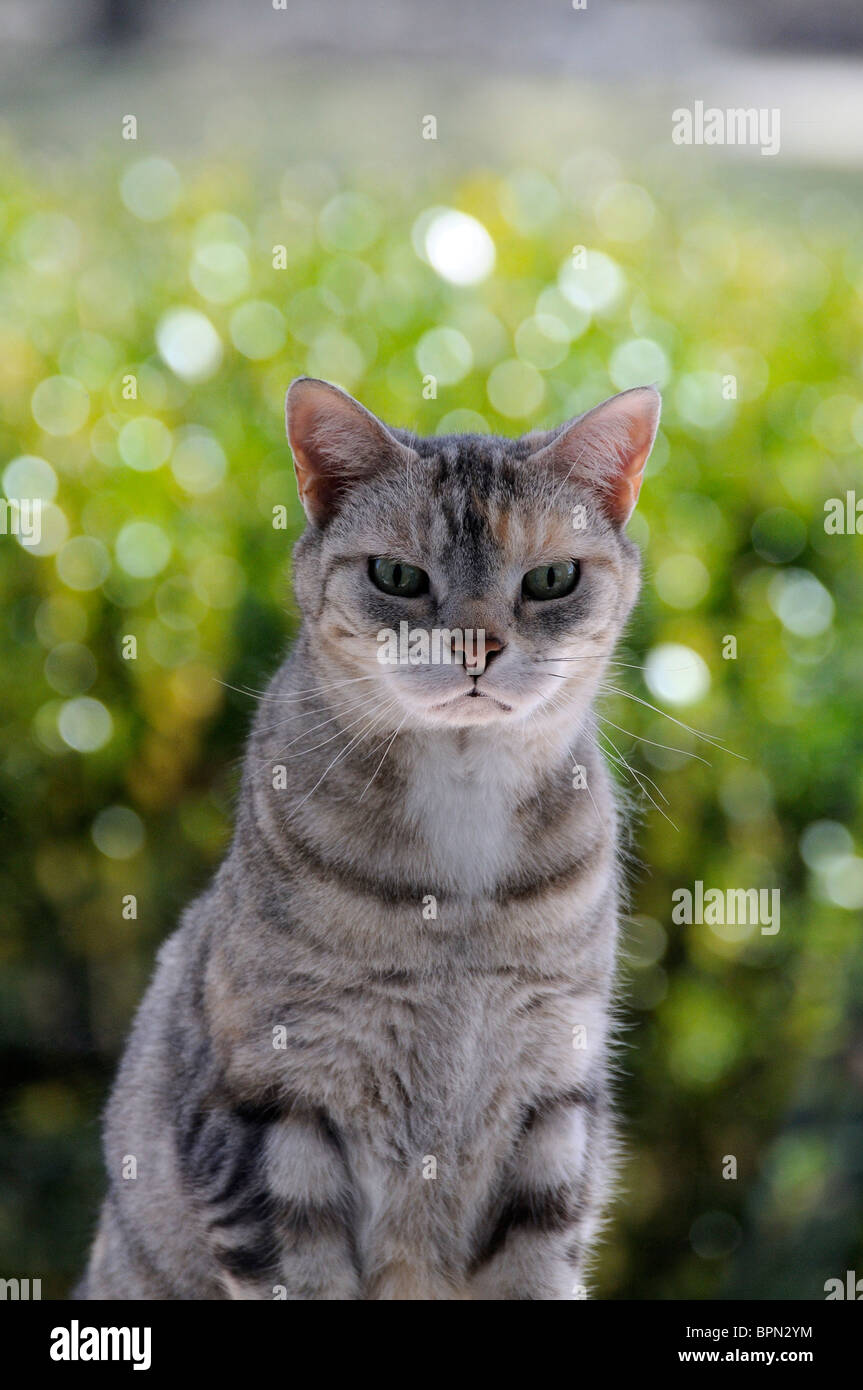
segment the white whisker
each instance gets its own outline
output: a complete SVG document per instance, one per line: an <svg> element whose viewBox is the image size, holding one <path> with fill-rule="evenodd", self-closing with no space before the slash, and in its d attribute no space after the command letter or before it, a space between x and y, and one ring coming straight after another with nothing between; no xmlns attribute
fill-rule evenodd
<svg viewBox="0 0 863 1390"><path fill-rule="evenodd" d="M362 801L366 793L380 771L392 745L408 717L407 712L404 717L392 735L386 747L380 762L359 797L359 801Z"/></svg>
<svg viewBox="0 0 863 1390"><path fill-rule="evenodd" d="M290 813L288 818L291 819L302 806L324 781L331 770L352 748L362 741L381 721L390 711L386 707L367 727L352 739L337 755L331 762L318 780L310 790L297 804Z"/></svg>
<svg viewBox="0 0 863 1390"><path fill-rule="evenodd" d="M668 751L673 751L700 761L707 766L712 766L709 760L694 752L671 745L666 745L637 734L632 731L628 730L603 716L597 714L596 717L621 732L634 739Z"/></svg>
<svg viewBox="0 0 863 1390"><path fill-rule="evenodd" d="M717 739L693 728L647 701L625 690L602 683L600 688L607 693L611 693L634 701L676 724L690 734L707 742L720 750L745 761L745 757L727 748Z"/></svg>

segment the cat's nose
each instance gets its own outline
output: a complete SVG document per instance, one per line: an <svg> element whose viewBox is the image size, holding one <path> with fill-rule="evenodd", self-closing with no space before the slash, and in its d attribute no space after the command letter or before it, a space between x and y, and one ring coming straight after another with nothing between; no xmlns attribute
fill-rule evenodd
<svg viewBox="0 0 863 1390"><path fill-rule="evenodd" d="M506 648L506 642L495 636L486 633L483 640L477 647L474 664L466 660L466 668L469 674L476 679L487 670L492 661Z"/></svg>
<svg viewBox="0 0 863 1390"><path fill-rule="evenodd" d="M486 635L484 643L485 659L486 666L505 649L506 643L495 636Z"/></svg>

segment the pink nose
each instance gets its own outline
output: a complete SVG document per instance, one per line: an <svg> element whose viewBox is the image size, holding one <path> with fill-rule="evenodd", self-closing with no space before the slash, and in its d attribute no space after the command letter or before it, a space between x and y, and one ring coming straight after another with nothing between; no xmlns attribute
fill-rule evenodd
<svg viewBox="0 0 863 1390"><path fill-rule="evenodd" d="M505 649L506 643L497 637L486 633L483 643L478 643L474 654L476 661L475 665L471 665L465 662L468 673L473 676L479 676L487 669L493 659Z"/></svg>

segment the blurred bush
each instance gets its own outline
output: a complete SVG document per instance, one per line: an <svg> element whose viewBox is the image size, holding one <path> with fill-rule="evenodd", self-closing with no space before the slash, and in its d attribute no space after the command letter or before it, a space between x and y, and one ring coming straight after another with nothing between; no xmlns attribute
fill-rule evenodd
<svg viewBox="0 0 863 1390"><path fill-rule="evenodd" d="M640 820L622 988L621 1096L628 1146L623 1192L599 1267L600 1293L610 1297L823 1297L823 1280L863 1266L860 1231L863 1179L860 754L863 705L863 540L824 531L824 503L856 486L863 429L860 377L863 318L859 194L836 183L764 190L741 179L695 184L665 170L624 176L593 148L556 170L520 169L418 188L378 165L345 182L327 165L289 167L276 182L228 163L185 168L134 152L123 163L25 167L8 152L2 163L4 257L0 271L0 455L5 498L42 498L42 540L34 546L0 535L4 638L2 1034L8 1090L3 1113L2 1273L43 1278L44 1294L62 1295L81 1266L101 1191L98 1118L121 1041L161 940L219 860L229 833L237 769L253 702L234 687L261 687L298 624L289 589L290 544L302 527L283 430L283 391L301 371L338 381L390 422L430 433L463 429L512 433L560 422L623 387L654 380L665 392L664 421L631 532L645 551L645 591L603 709L606 748ZM671 892L699 879L708 886L781 889L781 929L673 925Z"/></svg>

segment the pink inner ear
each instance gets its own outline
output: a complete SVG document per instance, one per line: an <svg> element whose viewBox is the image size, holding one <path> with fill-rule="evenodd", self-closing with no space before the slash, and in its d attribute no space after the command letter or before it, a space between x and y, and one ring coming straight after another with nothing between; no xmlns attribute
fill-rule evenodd
<svg viewBox="0 0 863 1390"><path fill-rule="evenodd" d="M598 491L604 510L619 524L626 523L638 499L645 466L653 444L659 419L661 399L654 387L639 387L624 392L599 405L563 429L553 441L533 457L551 467L560 480L568 478L588 484Z"/></svg>
<svg viewBox="0 0 863 1390"><path fill-rule="evenodd" d="M322 519L335 505L337 490L336 476L326 444L326 418L319 399L312 392L305 392L289 404L288 419L289 438L293 454L299 496L307 515L313 519Z"/></svg>
<svg viewBox="0 0 863 1390"><path fill-rule="evenodd" d="M314 409L312 403L300 402L291 409L288 419L288 428L289 440L293 454L299 492L302 501L307 490L314 485L315 470L310 460L307 442L314 437Z"/></svg>
<svg viewBox="0 0 863 1390"><path fill-rule="evenodd" d="M640 469L634 477L627 474L621 474L619 485L615 495L615 510L621 514L624 520L628 518L637 503L643 479L643 463Z"/></svg>
<svg viewBox="0 0 863 1390"><path fill-rule="evenodd" d="M644 470L652 448L658 423L659 407L657 400L655 412L646 418L641 414L629 417L630 425L619 455L621 462L613 487L614 505L619 519L626 521L637 503L643 479Z"/></svg>
<svg viewBox="0 0 863 1390"><path fill-rule="evenodd" d="M321 525L334 513L342 496L359 481L409 458L411 452L395 439L379 420L345 392L329 383L301 377L289 389L286 404L286 426L293 454L300 498L309 519Z"/></svg>

